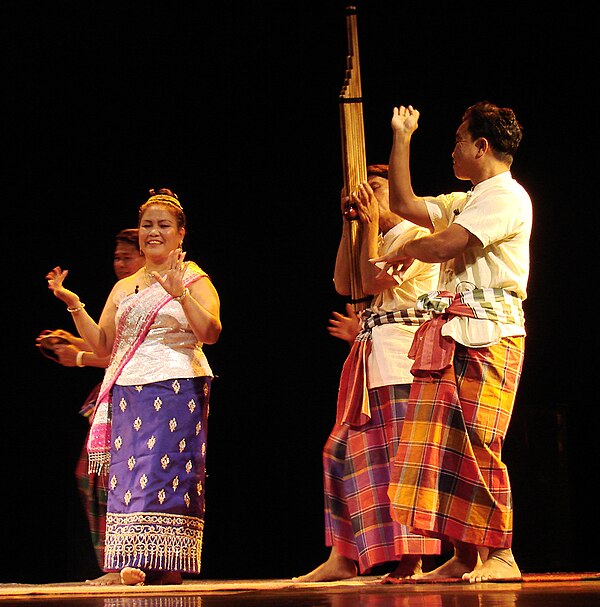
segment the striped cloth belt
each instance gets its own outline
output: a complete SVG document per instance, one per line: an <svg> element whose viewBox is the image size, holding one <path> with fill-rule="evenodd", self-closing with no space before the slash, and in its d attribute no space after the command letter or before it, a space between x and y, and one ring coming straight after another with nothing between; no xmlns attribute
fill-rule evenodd
<svg viewBox="0 0 600 607"><path fill-rule="evenodd" d="M442 327L450 319L457 316L488 320L501 323L524 326L524 317L521 299L515 294L499 288L477 288L472 290L454 294L447 291L433 291L420 296L417 301L417 310L432 312L432 318L417 329L408 355L414 362L410 372L416 377L437 377L452 364L456 344L454 340L442 335Z"/></svg>
<svg viewBox="0 0 600 607"><path fill-rule="evenodd" d="M408 309L377 313L370 309L365 310L362 314L362 327L353 344L349 354L343 366L338 393L336 423L349 425L353 427L360 427L371 419L367 385L366 368L366 362L371 349L371 338L373 327L381 325L399 323L412 326L418 326L424 323L429 317L430 313L412 308Z"/></svg>

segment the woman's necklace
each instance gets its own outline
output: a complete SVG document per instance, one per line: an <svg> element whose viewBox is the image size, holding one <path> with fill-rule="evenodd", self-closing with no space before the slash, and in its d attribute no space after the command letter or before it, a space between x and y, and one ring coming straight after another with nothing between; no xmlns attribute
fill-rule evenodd
<svg viewBox="0 0 600 607"><path fill-rule="evenodd" d="M169 268L161 269L163 270L158 269L151 272L144 265L144 281L146 286L150 287L157 282L155 277L154 277L152 272L157 272L158 274L165 275Z"/></svg>
<svg viewBox="0 0 600 607"><path fill-rule="evenodd" d="M144 265L144 281L147 286L150 287L156 282L156 278L149 272L148 271L146 267Z"/></svg>

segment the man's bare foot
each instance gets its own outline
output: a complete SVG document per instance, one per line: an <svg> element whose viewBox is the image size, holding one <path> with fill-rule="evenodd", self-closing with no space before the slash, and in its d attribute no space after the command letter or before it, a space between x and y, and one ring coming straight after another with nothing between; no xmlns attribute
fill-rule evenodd
<svg viewBox="0 0 600 607"><path fill-rule="evenodd" d="M433 570L422 574L413 576L414 579L425 580L431 580L453 578L461 578L472 571L482 563L476 546L458 541L454 542L454 556L440 566Z"/></svg>
<svg viewBox="0 0 600 607"><path fill-rule="evenodd" d="M122 585L134 585L139 586L144 585L146 577L145 572L140 569L131 567L124 567L120 572L120 577Z"/></svg>
<svg viewBox="0 0 600 607"><path fill-rule="evenodd" d="M99 586L118 585L122 584L120 576L118 572L109 572L97 578L90 580L86 580L86 585Z"/></svg>
<svg viewBox="0 0 600 607"><path fill-rule="evenodd" d="M307 574L297 577L292 578L292 582L321 582L342 580L351 578L356 576L358 572L357 567L354 561L338 554L336 548L332 547L331 553L326 561Z"/></svg>
<svg viewBox="0 0 600 607"><path fill-rule="evenodd" d="M414 577L418 577L422 575L422 559L420 555L404 555L397 564L393 571L383 576L381 580L382 583L394 583L397 581Z"/></svg>
<svg viewBox="0 0 600 607"><path fill-rule="evenodd" d="M463 574L462 579L471 583L496 581L501 580L505 581L508 580L520 581L522 579L521 572L510 549L495 550L491 549L487 559L479 565L475 567L473 571Z"/></svg>
<svg viewBox="0 0 600 607"><path fill-rule="evenodd" d="M413 576L414 579L425 580L429 580L455 578L461 578L463 575L472 571L474 567L472 562L466 562L455 556L454 556L434 570L418 575Z"/></svg>

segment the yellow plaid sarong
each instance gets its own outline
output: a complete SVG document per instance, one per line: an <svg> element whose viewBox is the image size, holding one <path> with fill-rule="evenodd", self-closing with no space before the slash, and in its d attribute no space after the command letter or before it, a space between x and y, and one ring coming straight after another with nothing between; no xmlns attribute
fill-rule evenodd
<svg viewBox="0 0 600 607"><path fill-rule="evenodd" d="M501 451L510 420L522 367L524 348L524 337L507 337L498 344L485 348L469 348L457 343L452 365L443 370L439 378L415 378L411 387L408 409L394 463L388 492L394 520L410 527L417 533L448 540L454 539L473 544L497 548L510 547L512 542L512 497L507 469L501 458Z"/></svg>

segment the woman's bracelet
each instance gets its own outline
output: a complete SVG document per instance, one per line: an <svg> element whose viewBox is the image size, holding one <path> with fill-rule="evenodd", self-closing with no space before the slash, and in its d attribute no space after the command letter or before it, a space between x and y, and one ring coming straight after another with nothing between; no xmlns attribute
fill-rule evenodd
<svg viewBox="0 0 600 607"><path fill-rule="evenodd" d="M181 295L176 297L174 295L173 300L178 302L178 303L182 304L185 299L189 294L189 289L186 287Z"/></svg>
<svg viewBox="0 0 600 607"><path fill-rule="evenodd" d="M85 308L85 304L82 302L80 302L78 306L73 308L69 307L67 307L67 311L73 314L78 312Z"/></svg>
<svg viewBox="0 0 600 607"><path fill-rule="evenodd" d="M76 359L76 365L79 367L85 367L85 365L83 362L83 356L85 353L85 351L81 350L77 352Z"/></svg>

